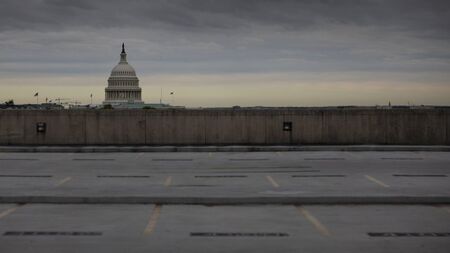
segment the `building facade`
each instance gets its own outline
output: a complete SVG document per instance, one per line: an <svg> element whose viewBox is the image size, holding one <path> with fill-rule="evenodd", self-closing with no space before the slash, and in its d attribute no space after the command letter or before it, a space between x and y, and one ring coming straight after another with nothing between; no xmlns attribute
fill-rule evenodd
<svg viewBox="0 0 450 253"><path fill-rule="evenodd" d="M128 104L131 107L144 103L141 99L141 89L139 86L139 80L136 75L134 68L127 62L127 53L126 55L124 44L122 44L122 51L120 55L120 60L118 64L112 69L110 77L108 79L108 85L105 89L105 100L102 104L109 104L116 107L127 107Z"/></svg>

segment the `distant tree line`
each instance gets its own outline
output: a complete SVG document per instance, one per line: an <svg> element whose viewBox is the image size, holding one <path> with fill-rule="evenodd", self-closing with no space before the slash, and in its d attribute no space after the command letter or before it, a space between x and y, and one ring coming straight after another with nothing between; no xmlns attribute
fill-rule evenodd
<svg viewBox="0 0 450 253"><path fill-rule="evenodd" d="M14 105L14 101L15 100L11 99L7 101L3 104L8 105Z"/></svg>

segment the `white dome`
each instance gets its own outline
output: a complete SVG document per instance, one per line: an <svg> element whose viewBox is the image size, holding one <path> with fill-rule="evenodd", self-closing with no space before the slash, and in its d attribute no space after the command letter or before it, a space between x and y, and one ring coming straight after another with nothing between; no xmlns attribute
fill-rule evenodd
<svg viewBox="0 0 450 253"><path fill-rule="evenodd" d="M126 62L121 62L115 66L112 70L111 72L111 76L125 76L123 75L130 76L136 76L136 73L134 69L131 65Z"/></svg>
<svg viewBox="0 0 450 253"><path fill-rule="evenodd" d="M113 68L111 72L111 76L131 76L136 77L136 74L134 68L130 65L128 64L127 59L127 55L125 51L124 45L122 45L122 51L120 55L120 60L118 64Z"/></svg>
<svg viewBox="0 0 450 253"><path fill-rule="evenodd" d="M108 79L108 85L105 89L105 99L104 104L118 105L123 103L127 104L134 103L144 103L141 99L141 89L139 86L139 80L136 75L134 68L128 64L126 57L127 55L125 51L124 44L122 44L122 51L120 55L120 62L112 69L110 77Z"/></svg>

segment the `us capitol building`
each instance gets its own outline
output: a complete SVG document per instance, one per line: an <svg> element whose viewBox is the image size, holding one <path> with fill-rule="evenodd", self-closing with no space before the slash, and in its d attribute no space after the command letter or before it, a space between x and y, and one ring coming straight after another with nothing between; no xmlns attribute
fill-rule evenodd
<svg viewBox="0 0 450 253"><path fill-rule="evenodd" d="M103 103L104 105L108 104L114 107L133 108L138 108L144 106L144 103L141 99L141 89L139 86L139 80L136 75L134 68L127 62L127 55L125 51L125 47L122 43L122 51L120 55L120 60L118 64L112 69L110 76L108 79L108 85L105 89L105 100Z"/></svg>

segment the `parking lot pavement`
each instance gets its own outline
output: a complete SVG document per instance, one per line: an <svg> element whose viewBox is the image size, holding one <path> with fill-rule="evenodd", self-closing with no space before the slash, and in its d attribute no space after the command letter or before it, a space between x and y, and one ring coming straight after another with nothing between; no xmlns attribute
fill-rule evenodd
<svg viewBox="0 0 450 253"><path fill-rule="evenodd" d="M0 252L368 252L447 252L450 247L450 154L445 152L294 152L196 153L0 153ZM334 205L307 205L307 200L328 203L333 200ZM210 205L200 205L211 199Z"/></svg>
<svg viewBox="0 0 450 253"><path fill-rule="evenodd" d="M0 252L198 252L439 252L447 252L450 247L450 206L398 205L310 205L294 206L290 205L276 206L272 205L254 206L149 205L64 205L42 204L8 205L2 204L0 208Z"/></svg>
<svg viewBox="0 0 450 253"><path fill-rule="evenodd" d="M334 203L339 199L346 198L355 203L370 202L372 197L374 203L396 203L395 201L405 203L431 203L450 202L450 153L446 152L323 152L209 152L149 153L0 153L0 202L5 203L23 202L44 203L56 203L66 196L65 203L77 203L103 201L102 203L152 203L158 200L170 199L170 203L191 203L203 199L205 203L217 204L224 199L228 199L230 203L261 203L265 201L269 204L280 203L294 204L314 198L319 199L325 203Z"/></svg>

